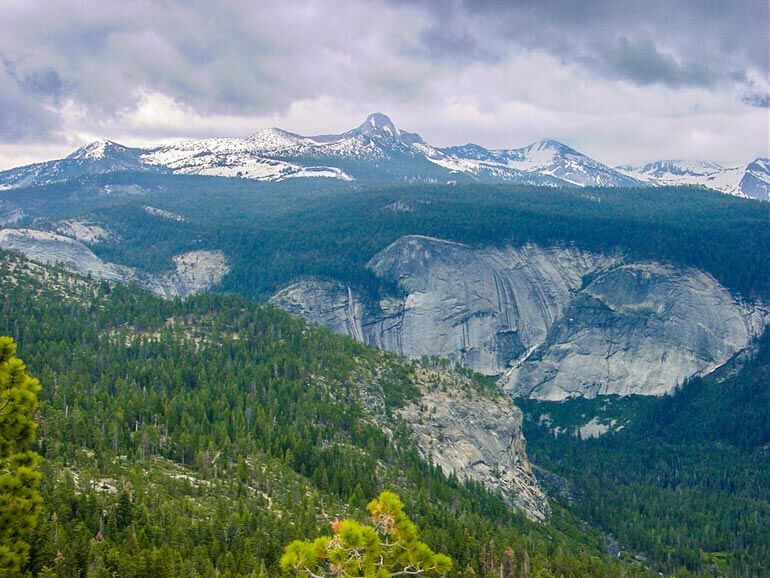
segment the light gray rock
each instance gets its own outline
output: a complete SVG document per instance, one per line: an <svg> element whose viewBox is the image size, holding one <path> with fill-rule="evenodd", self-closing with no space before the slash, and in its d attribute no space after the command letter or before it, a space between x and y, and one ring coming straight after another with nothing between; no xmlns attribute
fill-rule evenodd
<svg viewBox="0 0 770 578"><path fill-rule="evenodd" d="M49 264L59 264L71 272L85 276L89 275L112 282L137 282L136 273L133 269L103 261L81 242L75 239L51 232L28 229L5 229L0 231L0 249L17 251L33 261Z"/></svg>
<svg viewBox="0 0 770 578"><path fill-rule="evenodd" d="M12 225L25 217L24 212L10 201L0 199L0 226Z"/></svg>
<svg viewBox="0 0 770 578"><path fill-rule="evenodd" d="M769 320L765 306L741 302L709 275L698 270L651 263L624 263L620 255L603 255L563 247L476 248L428 237L408 236L398 240L373 257L367 265L376 275L399 286L400 294L372 304L343 284L309 279L285 288L271 300L277 306L371 345L409 357L441 356L487 375L504 375L503 386L515 395L551 399L609 394L663 395L671 392L688 377L711 371L751 344Z"/></svg>
<svg viewBox="0 0 770 578"><path fill-rule="evenodd" d="M151 275L140 273L134 268L103 261L79 240L55 233L28 229L2 229L0 233L0 249L17 251L30 260L48 264L59 264L70 272L103 280L114 283L135 283L165 298L183 297L206 290L220 282L229 269L225 255L220 251L193 251L173 257L174 269L160 275Z"/></svg>
<svg viewBox="0 0 770 578"><path fill-rule="evenodd" d="M152 276L144 276L143 285L160 296L168 299L178 297L183 298L198 293L203 292L220 283L229 269L226 258L223 252L219 251L198 250L184 253L173 257L174 269L160 275Z"/></svg>
<svg viewBox="0 0 770 578"><path fill-rule="evenodd" d="M555 322L542 345L514 367L506 377L506 388L518 395L543 399L558 400L577 396L592 397L605 394L627 394L662 395L672 392L689 377L710 372L747 347L766 322L766 311L740 303L711 276L695 269L682 269L651 263L637 263L615 268L599 276L573 299L561 318Z"/></svg>
<svg viewBox="0 0 770 578"><path fill-rule="evenodd" d="M614 263L616 258L594 255L573 249L556 248L542 249L531 244L521 248L475 249L461 244L420 236L408 236L400 239L375 256L367 266L382 278L398 284L404 297L386 299L376 305L373 315L357 294L340 284L307 280L289 287L277 294L272 301L280 307L334 330L389 351L413 358L438 355L487 375L499 374L530 349L543 341L549 328L581 285L583 276Z"/></svg>
<svg viewBox="0 0 770 578"><path fill-rule="evenodd" d="M522 432L522 414L509 397L498 390L481 388L477 382L453 370L419 363L410 367L410 380L417 389L417 395L403 406L390 410L385 400L392 378L389 374L392 366L363 370L357 377L361 404L388 436L393 436L394 418L405 423L423 459L436 465L447 475L454 475L460 480L477 482L493 492L499 492L510 505L519 509L531 520L544 522L551 510L546 496L535 477L526 452L526 445Z"/></svg>
<svg viewBox="0 0 770 578"><path fill-rule="evenodd" d="M370 342L363 330L363 324L367 317L364 312L364 305L359 296L348 287L340 283L323 281L312 279L305 279L286 288L271 299L271 303L283 309L292 314L300 316L337 333L352 337L362 342Z"/></svg>
<svg viewBox="0 0 770 578"><path fill-rule="evenodd" d="M439 466L446 475L455 474L460 480L474 480L494 492L499 492L534 521L544 522L550 512L548 501L534 475L526 453L526 444L522 431L522 413L504 396L481 395L473 389L451 386L423 390L421 398L399 410L397 414L408 423L414 438L424 458Z"/></svg>

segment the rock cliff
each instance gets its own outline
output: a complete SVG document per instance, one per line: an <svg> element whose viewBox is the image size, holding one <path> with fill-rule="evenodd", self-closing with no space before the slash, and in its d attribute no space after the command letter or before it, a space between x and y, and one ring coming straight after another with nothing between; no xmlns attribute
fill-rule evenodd
<svg viewBox="0 0 770 578"><path fill-rule="evenodd" d="M578 396L591 397L602 394L630 394L661 395L671 392L688 377L713 371L747 346L760 331L766 321L766 312L741 304L711 276L693 269L680 269L653 263L636 263L615 268L600 275L572 300L562 316L554 323L542 345L513 367L506 377L506 387L519 395L555 400Z"/></svg>
<svg viewBox="0 0 770 578"><path fill-rule="evenodd" d="M455 475L461 480L474 481L494 492L498 492L513 506L519 509L532 521L544 521L551 510L547 499L534 474L526 452L526 443L522 431L523 415L506 395L496 389L480 387L478 383L452 370L436 368L417 363L410 378L418 389L418 396L393 412L393 416L405 422L423 458L440 467L446 475ZM387 431L392 423L385 410L384 391L388 380L387 375L361 375L360 380L363 406L376 416L375 420Z"/></svg>
<svg viewBox="0 0 770 578"><path fill-rule="evenodd" d="M227 260L221 251L193 251L178 255L173 258L174 268L160 275L151 275L142 273L133 268L104 261L92 252L85 244L74 238L51 232L28 229L2 229L0 233L0 249L17 251L33 261L49 264L59 264L69 271L78 274L117 283L135 283L165 298L183 297L206 290L220 282L228 270Z"/></svg>
<svg viewBox="0 0 770 578"><path fill-rule="evenodd" d="M580 288L583 277L615 262L615 258L589 254L573 249L552 248L544 249L531 245L516 249L474 249L465 245L421 236L409 236L396 241L374 257L367 266L382 278L398 284L404 296L385 299L376 305L377 314L369 314L359 295L342 284L307 280L288 287L273 298L273 303L291 312L380 348L414 358L439 355L489 376L507 370L510 363L544 340L549 328L560 315L574 292Z"/></svg>
<svg viewBox="0 0 770 578"><path fill-rule="evenodd" d="M503 385L514 394L547 399L612 394L661 395L670 392L688 377L714 369L751 343L769 318L765 308L740 302L712 277L700 271L650 263L628 263L619 255L604 255L563 247L474 248L461 244L420 236L402 237L373 257L367 266L380 277L398 285L401 293L372 304L344 284L308 279L288 287L272 298L275 305L358 340L408 357L441 356L487 375L505 375Z"/></svg>
<svg viewBox="0 0 770 578"><path fill-rule="evenodd" d="M424 458L441 467L446 475L454 473L458 478L478 482L492 491L498 491L534 521L544 521L550 512L550 506L534 475L526 453L526 444L522 430L522 413L507 398L478 392L469 387L437 386L443 377L433 374L434 387L425 389L420 400L407 405L398 413L408 424Z"/></svg>

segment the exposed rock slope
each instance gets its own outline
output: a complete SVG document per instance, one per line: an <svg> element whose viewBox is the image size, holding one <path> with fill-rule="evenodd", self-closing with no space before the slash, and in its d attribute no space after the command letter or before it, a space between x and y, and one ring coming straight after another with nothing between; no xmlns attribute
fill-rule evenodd
<svg viewBox="0 0 770 578"><path fill-rule="evenodd" d="M548 501L534 475L527 454L522 425L523 419L522 413L507 397L497 390L480 388L478 383L453 371L417 365L412 380L419 389L419 396L393 413L407 424L423 458L439 466L446 475L454 474L460 479L480 483L492 491L501 493L510 504L520 509L531 520L544 521L550 512ZM367 376L362 379L365 406L378 416L377 421L384 425L390 422L385 416L384 392L380 384L380 376Z"/></svg>
<svg viewBox="0 0 770 578"><path fill-rule="evenodd" d="M542 249L532 245L516 249L474 249L465 245L419 236L408 236L395 242L374 257L367 266L379 276L399 284L405 296L381 301L377 315L367 315L360 298L346 286L309 280L289 287L274 297L273 302L289 311L378 347L414 358L435 355L443 356L485 374L497 374L509 367L510 362L543 341L549 328L580 285L583 276L614 263L614 258L588 254L574 249Z"/></svg>
<svg viewBox="0 0 770 578"><path fill-rule="evenodd" d="M464 245L425 237L409 236L396 241L373 258L367 266L379 276L397 284L403 295L368 304L350 288L338 283L306 280L286 288L272 299L277 306L364 342L413 358L438 355L488 375L507 373L505 386L517 394L558 400L575 395L620 394L660 395L671 391L688 376L713 370L749 344L767 320L767 310L741 303L709 275L692 269L681 269L650 263L624 264L619 256L595 254L574 249L536 247L475 249Z"/></svg>
<svg viewBox="0 0 770 578"><path fill-rule="evenodd" d="M390 358L383 363L357 363L349 378L370 421L389 435L404 425L422 457L441 467L446 474L479 483L493 491L499 491L508 502L534 521L544 521L550 511L548 501L532 472L522 431L522 413L503 392L482 385L457 371ZM36 263L16 253L0 253L0 295L4 288L22 286L28 291L55 295L68 303L99 304L105 298L96 279L87 279L56 268ZM197 347L218 346L223 339L237 340L245 337L237 331L232 333L217 331L211 323L193 315L167 317L160 326ZM105 338L128 344L137 341L159 341L162 331L157 327L142 330L122 325L103 332ZM414 386L399 404L388 398L392 393L394 384ZM330 384L336 389L341 385L332 379ZM194 258L210 259L199 252ZM10 236L3 230L3 238Z"/></svg>
<svg viewBox="0 0 770 578"><path fill-rule="evenodd" d="M693 269L682 270L656 264L632 264L613 269L600 276L573 299L560 319L553 325L545 342L507 375L507 387L521 395L547 399L562 399L579 395L593 397L599 394L636 394L661 395L672 391L687 377L712 371L748 345L763 325L764 314L740 304L711 276Z"/></svg>
<svg viewBox="0 0 770 578"><path fill-rule="evenodd" d="M111 282L136 283L165 298L184 297L207 289L221 282L228 269L226 258L221 251L192 251L174 257L174 269L161 275L151 275L140 273L134 268L103 261L81 242L73 238L50 232L27 229L0 229L0 249L17 251L33 261L49 264L59 264L71 272L85 276L90 276Z"/></svg>
<svg viewBox="0 0 770 578"><path fill-rule="evenodd" d="M448 475L453 473L461 479L472 480L507 497L532 520L544 521L550 511L547 499L534 476L526 451L526 444L522 429L522 412L504 397L480 393L470 388L438 386L443 378L438 374L430 375L435 387L425 389L419 401L406 406L399 413L409 424L415 439L424 457L440 467Z"/></svg>

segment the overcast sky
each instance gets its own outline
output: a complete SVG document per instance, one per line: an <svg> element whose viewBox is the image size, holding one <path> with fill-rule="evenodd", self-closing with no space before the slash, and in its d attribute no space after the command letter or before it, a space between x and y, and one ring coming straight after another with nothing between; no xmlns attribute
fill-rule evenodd
<svg viewBox="0 0 770 578"><path fill-rule="evenodd" d="M176 138L247 135L270 125L306 134L341 132L361 123L370 111L386 112L400 128L419 133L431 144L442 146L472 142L491 148L515 148L544 137L556 138L607 164L637 163L670 158L701 158L732 165L768 155L768 4L766 0L524 0L520 1L384 0L239 0L195 2L180 0L3 0L0 19L0 168L59 157L91 139L108 138L129 145L147 145Z"/></svg>

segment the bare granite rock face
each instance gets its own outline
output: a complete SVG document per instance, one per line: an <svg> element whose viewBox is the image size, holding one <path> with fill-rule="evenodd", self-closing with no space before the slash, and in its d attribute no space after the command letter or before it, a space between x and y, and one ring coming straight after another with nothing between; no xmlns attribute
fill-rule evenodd
<svg viewBox="0 0 770 578"><path fill-rule="evenodd" d="M0 233L0 249L17 251L31 260L48 264L59 264L69 271L78 274L117 283L135 283L165 298L183 297L206 290L220 282L229 269L225 255L220 251L193 251L173 257L175 268L161 275L150 275L141 273L133 268L104 261L97 256L85 245L77 239L51 232L28 229L2 229Z"/></svg>
<svg viewBox="0 0 770 578"><path fill-rule="evenodd" d="M292 314L300 316L312 322L325 327L336 333L349 336L361 342L371 343L363 329L363 322L370 322L364 311L364 304L358 295L350 288L340 283L323 281L312 279L307 279L294 284L286 288L271 299L271 303L283 309Z"/></svg>
<svg viewBox="0 0 770 578"><path fill-rule="evenodd" d="M380 277L397 283L406 296L380 301L377 315L367 314L360 297L342 284L307 280L291 286L277 294L271 302L290 312L367 343L411 358L438 355L487 375L499 374L508 368L512 361L543 341L549 328L580 286L583 276L610 265L616 259L563 248L542 249L531 244L521 248L487 249L477 250L462 244L418 236L409 236L396 241L374 257L367 266Z"/></svg>
<svg viewBox="0 0 770 578"><path fill-rule="evenodd" d="M419 394L391 414L386 409L385 394L390 378L387 373L366 371L358 376L362 406L374 417L374 422L392 437L393 417L404 421L423 459L439 466L446 475L455 475L461 480L480 483L492 492L499 492L510 505L520 510L532 521L545 521L551 510L548 500L538 482L528 459L522 425L523 419L522 413L507 395L497 389L480 387L479 383L453 370L419 363L412 367L411 379Z"/></svg>
<svg viewBox="0 0 770 578"><path fill-rule="evenodd" d="M372 258L367 266L377 275L398 285L401 295L370 304L344 284L308 279L287 287L272 298L275 305L358 340L408 357L441 356L487 375L502 375L505 388L515 395L551 399L608 394L662 395L671 392L688 377L712 371L750 344L770 319L766 306L741 302L709 275L701 271L652 263L627 263L620 255L601 255L572 248L527 246L516 248L474 248L461 244L416 235L399 239Z"/></svg>
<svg viewBox="0 0 770 578"><path fill-rule="evenodd" d="M31 260L48 264L60 264L71 272L85 276L91 276L113 282L133 282L137 281L135 271L130 268L102 261L91 250L78 240L55 233L28 229L5 229L0 231L0 249L18 251Z"/></svg>
<svg viewBox="0 0 770 578"><path fill-rule="evenodd" d="M551 510L547 498L536 479L526 453L526 444L522 430L522 412L504 396L481 392L455 385L424 388L420 399L399 410L397 414L408 423L414 438L424 458L439 466L446 475L455 474L459 479L477 481L493 492L498 491L533 521L544 522ZM433 375L435 381L441 380L440 375Z"/></svg>
<svg viewBox="0 0 770 578"><path fill-rule="evenodd" d="M740 303L710 275L694 269L681 269L653 263L637 263L614 268L598 277L573 299L561 318L555 322L543 344L513 367L506 377L506 388L518 395L553 400L579 396L591 398L603 394L620 394L664 395L671 392L688 377L709 373L746 348L767 322L767 311Z"/></svg>
<svg viewBox="0 0 770 578"><path fill-rule="evenodd" d="M220 283L229 269L225 255L220 251L196 250L173 256L174 269L163 274L145 279L144 286L164 298L184 297L205 291Z"/></svg>

